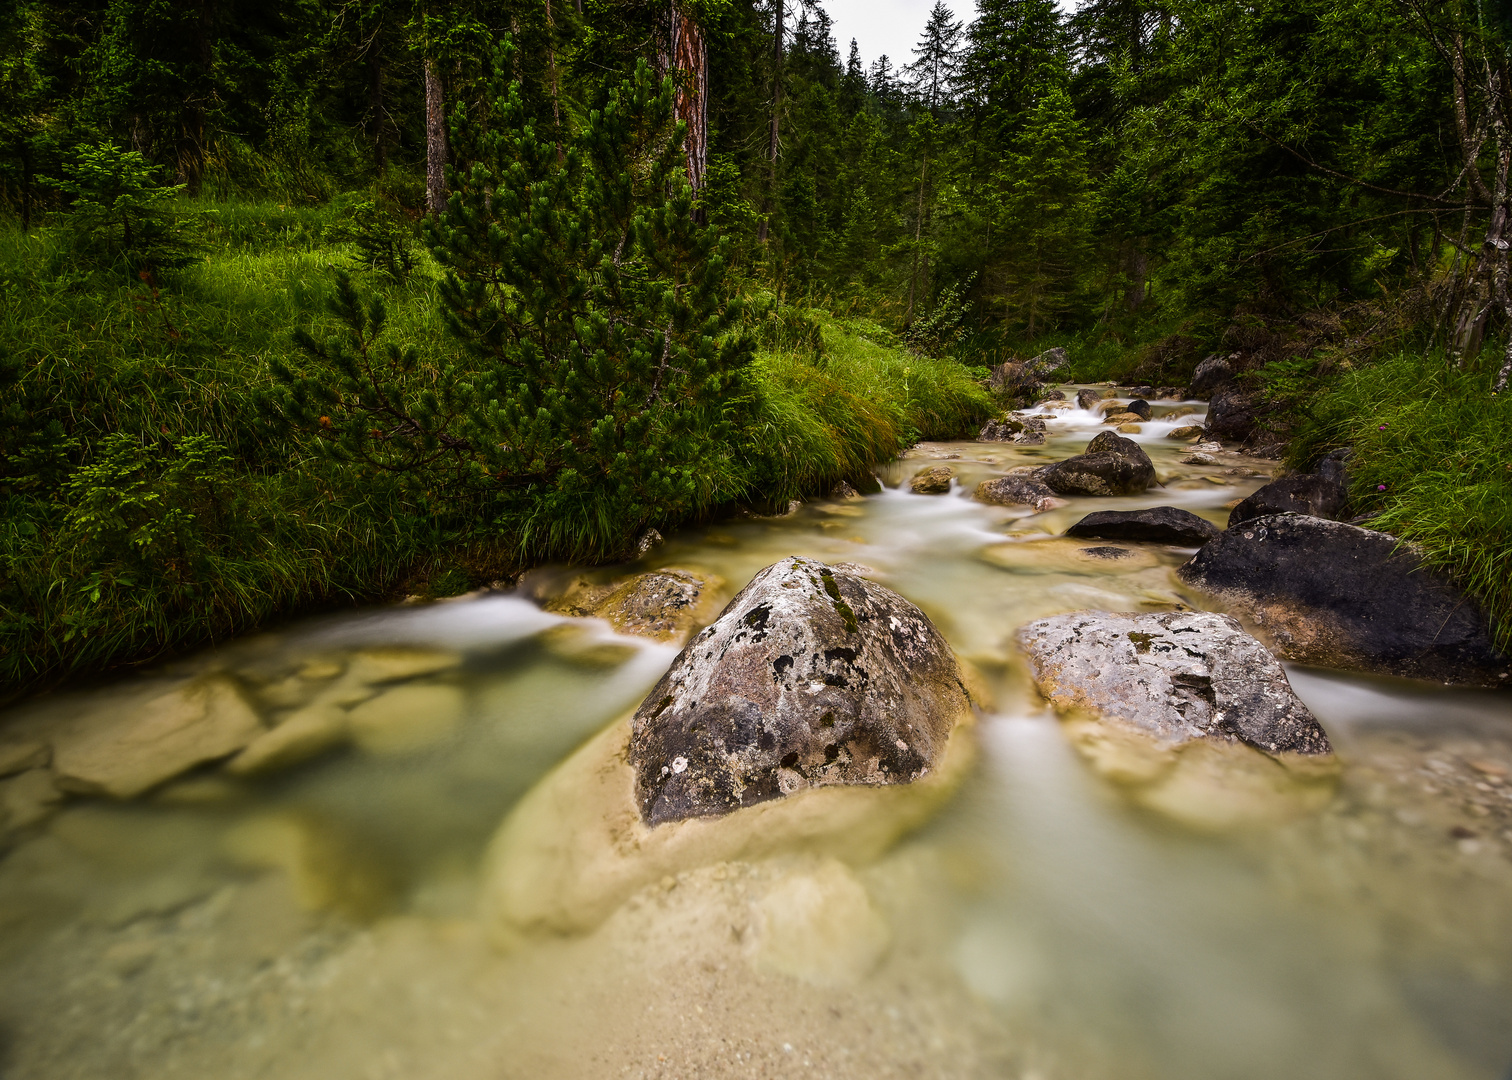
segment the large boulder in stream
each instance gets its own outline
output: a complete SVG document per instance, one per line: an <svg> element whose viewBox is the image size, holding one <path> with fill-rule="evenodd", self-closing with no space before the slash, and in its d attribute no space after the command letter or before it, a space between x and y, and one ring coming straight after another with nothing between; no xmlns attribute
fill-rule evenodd
<svg viewBox="0 0 1512 1080"><path fill-rule="evenodd" d="M1167 544L1188 547L1197 547L1221 535L1221 530L1214 524L1190 512L1173 507L1163 506L1134 511L1100 511L1086 516L1068 529L1066 535L1075 538L1092 538Z"/></svg>
<svg viewBox="0 0 1512 1080"><path fill-rule="evenodd" d="M689 644L634 714L612 725L546 777L510 815L491 845L485 873L485 907L500 939L528 930L579 931L593 927L642 886L702 865L802 849L854 862L875 858L903 832L925 819L958 782L970 754L971 699L958 660L925 615L896 593L840 569L795 556L761 571L715 621Z"/></svg>
<svg viewBox="0 0 1512 1080"><path fill-rule="evenodd" d="M1493 647L1486 616L1442 575L1428 567L1416 549L1387 534L1307 515L1287 514L1262 517L1238 524L1210 543L1177 572L1184 581L1215 596L1259 628L1281 657L1303 663L1474 686L1507 687L1512 684L1512 664Z"/></svg>
<svg viewBox="0 0 1512 1080"><path fill-rule="evenodd" d="M1098 434L1088 445L1083 454L1055 463L1044 470L1039 479L1058 494L1106 496L1141 494L1156 480L1155 467L1139 445L1130 439L1106 431Z"/></svg>
<svg viewBox="0 0 1512 1080"><path fill-rule="evenodd" d="M1067 720L1074 743L1104 775L1131 788L1141 804L1197 826L1223 826L1276 817L1315 807L1329 796L1338 770L1327 735L1291 688L1278 661L1229 615L1188 611L1141 615L1083 611L1034 622L1019 632L1038 689Z"/></svg>
<svg viewBox="0 0 1512 1080"><path fill-rule="evenodd" d="M1230 528L1247 521L1274 514L1295 513L1336 520L1344 516L1349 500L1348 479L1344 465L1337 457L1330 456L1318 464L1317 472L1288 475L1265 485L1234 507L1227 522Z"/></svg>

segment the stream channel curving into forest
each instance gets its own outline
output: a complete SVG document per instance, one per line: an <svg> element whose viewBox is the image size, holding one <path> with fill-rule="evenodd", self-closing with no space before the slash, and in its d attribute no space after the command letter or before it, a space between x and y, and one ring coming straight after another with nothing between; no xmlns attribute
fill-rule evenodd
<svg viewBox="0 0 1512 1080"><path fill-rule="evenodd" d="M1512 696L1288 667L1291 682L1334 740L1344 771L1330 804L1285 820L1198 831L1141 808L1080 758L1029 682L1014 631L1033 619L1084 608L1130 611L1212 606L1173 575L1190 551L1132 544L1123 558L1100 558L1059 534L1089 511L1174 504L1224 525L1229 504L1265 483L1277 464L1224 453L1217 464L1180 464L1187 447L1163 436L1202 407L1160 401L1138 436L1165 484L1140 497L1081 499L1041 515L972 501L978 481L1078 453L1099 425L1091 413L1061 409L1043 446L969 442L922 444L884 470L882 494L679 532L629 570L679 566L722 578L716 610L761 568L791 554L857 564L923 609L988 687L977 765L947 808L875 863L843 868L794 852L759 865L717 865L645 888L593 932L495 944L477 918L481 853L513 803L586 738L641 702L678 650L553 614L514 593L313 618L95 689L47 697L9 711L5 731L40 730L91 710L124 709L207 671L227 671L264 710L276 710L299 679L318 683L366 654L452 657L413 675L414 723L269 776L242 780L208 767L132 801L74 799L0 859L0 1075L9 1080L241 1080L681 1077L1008 1077L1026 1080L1503 1080L1512 1049ZM796 966L760 962L764 898L801 868L845 880L851 906L832 911ZM959 481L948 495L909 494L909 476L945 462Z"/></svg>

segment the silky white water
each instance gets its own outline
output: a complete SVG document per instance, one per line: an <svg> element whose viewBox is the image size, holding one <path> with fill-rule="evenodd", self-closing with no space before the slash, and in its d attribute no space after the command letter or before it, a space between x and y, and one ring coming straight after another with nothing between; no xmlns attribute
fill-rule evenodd
<svg viewBox="0 0 1512 1080"><path fill-rule="evenodd" d="M12 710L4 728L42 727L83 710L123 707L197 672L225 670L256 692L309 662L379 645L457 650L464 662L441 678L463 692L463 719L443 736L404 750L341 749L264 780L231 780L210 767L133 803L74 800L0 860L0 1076L11 1078L516 1078L758 1076L1336 1080L1503 1079L1512 1051L1512 697L1293 668L1288 675L1333 738L1345 771L1329 808L1283 824L1199 834L1138 809L1080 758L1029 684L1013 633L1031 619L1082 608L1137 611L1212 605L1174 578L1186 552L1129 545L1126 559L1094 559L1059 534L1090 510L1177 505L1224 523L1227 505L1264 483L1275 464L1225 455L1219 465L1184 465L1167 432L1194 419L1166 401L1138 435L1166 485L1138 498L1082 499L1044 515L972 502L972 487L1011 468L1076 454L1100 425L1093 414L1061 409L1046 445L927 443L886 469L882 495L684 531L630 570L678 566L720 576L725 600L761 568L788 554L859 564L923 609L990 688L978 766L947 810L879 863L854 869L888 927L886 955L862 978L822 986L749 963L747 912L778 868L723 866L650 889L589 936L491 945L476 918L479 856L520 795L594 732L640 702L677 650L549 614L518 594L313 619L106 686L53 696ZM910 495L907 477L944 462L960 481L948 496Z"/></svg>

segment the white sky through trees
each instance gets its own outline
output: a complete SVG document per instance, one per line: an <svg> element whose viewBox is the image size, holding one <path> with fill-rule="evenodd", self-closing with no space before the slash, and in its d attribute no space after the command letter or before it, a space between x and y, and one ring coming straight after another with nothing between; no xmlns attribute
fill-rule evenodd
<svg viewBox="0 0 1512 1080"><path fill-rule="evenodd" d="M864 64L869 68L879 55L887 54L897 68L913 61L913 46L920 38L934 0L824 0L824 8L832 17L834 34L842 64L848 56L850 39L856 38ZM964 23L969 23L976 15L975 0L946 0L956 17ZM1061 6L1069 11L1076 6L1075 0L1061 0ZM795 14L790 17L790 26L797 22Z"/></svg>

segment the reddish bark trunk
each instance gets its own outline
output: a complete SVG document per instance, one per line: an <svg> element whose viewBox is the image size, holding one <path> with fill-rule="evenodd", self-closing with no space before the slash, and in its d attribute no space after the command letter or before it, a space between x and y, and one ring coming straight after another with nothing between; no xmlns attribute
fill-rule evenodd
<svg viewBox="0 0 1512 1080"><path fill-rule="evenodd" d="M447 194L445 178L445 167L448 155L445 125L443 88L433 59L427 56L423 63L426 117L427 174L427 211L433 214L440 212L445 206Z"/></svg>
<svg viewBox="0 0 1512 1080"><path fill-rule="evenodd" d="M680 72L675 100L675 115L687 125L685 146L687 175L695 196L701 192L706 180L708 124L708 62L706 38L702 27L676 0L671 1L670 67Z"/></svg>

